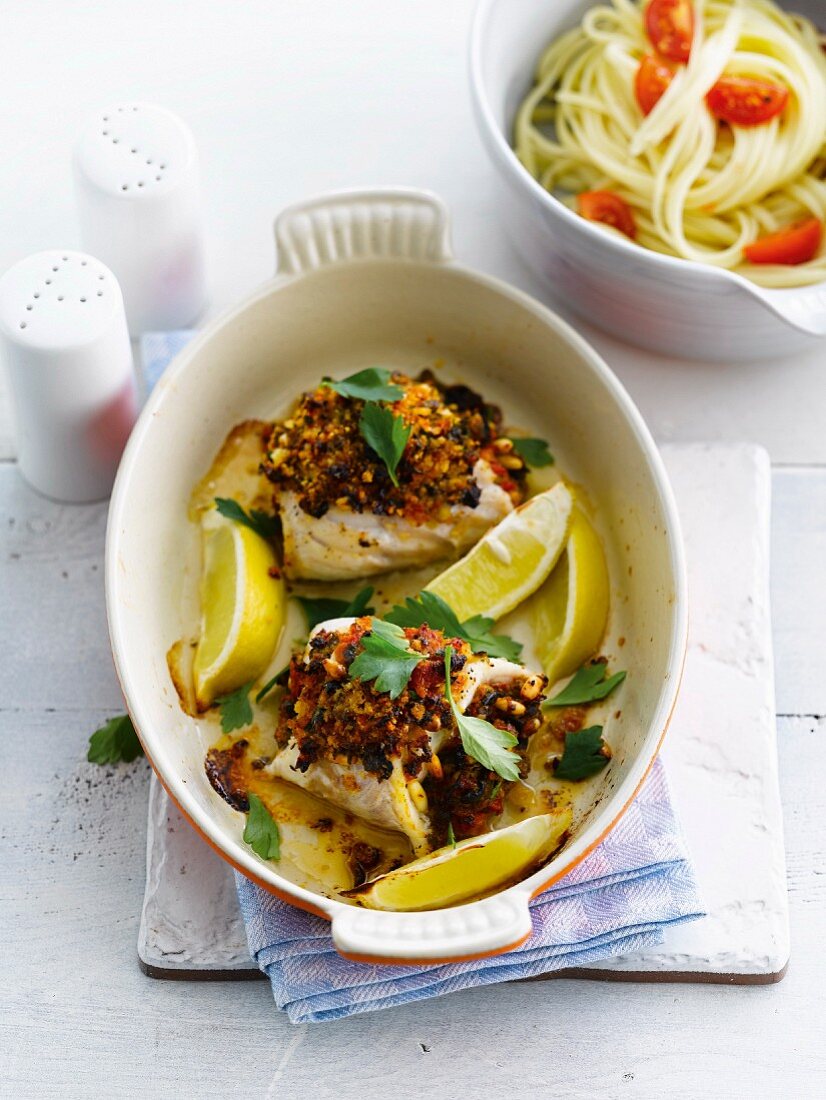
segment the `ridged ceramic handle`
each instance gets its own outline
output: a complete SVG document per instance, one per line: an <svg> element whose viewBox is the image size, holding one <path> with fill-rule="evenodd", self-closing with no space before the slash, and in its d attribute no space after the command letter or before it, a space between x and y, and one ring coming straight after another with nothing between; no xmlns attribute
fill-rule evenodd
<svg viewBox="0 0 826 1100"><path fill-rule="evenodd" d="M415 913L392 913L356 908L339 909L332 918L332 935L336 948L345 955L367 960L393 960L399 963L448 961L490 954L516 946L530 934L532 927L527 892L499 895L466 905L436 911Z"/></svg>
<svg viewBox="0 0 826 1100"><path fill-rule="evenodd" d="M447 211L441 200L429 192L401 188L395 189L332 193L288 208L279 215L275 223L278 272L283 275L299 274L342 262L363 259L390 259L446 262L452 258Z"/></svg>

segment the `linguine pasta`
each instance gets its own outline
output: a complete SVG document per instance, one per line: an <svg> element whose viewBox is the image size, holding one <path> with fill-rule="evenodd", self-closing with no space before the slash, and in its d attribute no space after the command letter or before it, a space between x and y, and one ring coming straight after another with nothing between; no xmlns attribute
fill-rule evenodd
<svg viewBox="0 0 826 1100"><path fill-rule="evenodd" d="M515 149L524 166L546 188L575 209L577 194L610 189L626 202L633 213L637 243L656 251L733 270L766 287L796 287L826 280L825 251L804 263L747 263L743 249L758 239L810 218L826 221L826 60L818 30L809 21L781 10L772 0L694 0L695 29L688 63L674 68L673 80L646 116L635 96L635 79L642 59L653 52L646 33L644 0L613 0L588 10L580 25L553 41L539 60L535 86L520 107L515 124ZM759 125L729 125L718 120L706 104L706 96L722 75L759 79L789 89L784 112Z"/></svg>

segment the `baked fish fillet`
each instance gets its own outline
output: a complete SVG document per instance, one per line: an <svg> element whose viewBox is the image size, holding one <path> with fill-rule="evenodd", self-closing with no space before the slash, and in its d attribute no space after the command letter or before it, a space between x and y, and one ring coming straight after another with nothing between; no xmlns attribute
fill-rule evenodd
<svg viewBox="0 0 826 1100"><path fill-rule="evenodd" d="M293 580L350 580L392 570L419 566L465 551L523 500L527 469L511 440L501 434L501 414L464 386L444 387L428 376L416 380L394 373L392 386L402 397L373 409L407 433L394 468L368 442L362 427L367 402L339 394L328 385L304 394L290 417L273 425L262 468L273 487L273 499L282 524L285 574Z"/></svg>
<svg viewBox="0 0 826 1100"><path fill-rule="evenodd" d="M468 644L424 627L406 630L410 644L427 655L412 675L407 687L395 701L369 684L350 678L348 670L360 648L360 639L370 630L371 618L331 620L315 628L303 654L293 660L276 738L282 747L268 766L270 773L291 782L376 825L406 834L416 855L423 855L443 843L449 823L465 821L466 804L457 809L452 803L480 791L472 820L475 826L502 811L502 782L463 753L444 691L444 646L450 642L459 666L451 677L453 695L459 709L505 723L505 712L495 704L502 696L518 701L522 713L507 720L523 747L536 727L545 679L510 661L472 653ZM467 769L473 769L473 784L468 783ZM444 767L441 757L458 764ZM488 791L496 789L494 798L485 798Z"/></svg>
<svg viewBox="0 0 826 1100"><path fill-rule="evenodd" d="M497 483L489 463L480 458L473 468L473 480L480 490L477 506L453 505L448 519L438 522L414 523L401 516L386 516L356 512L334 505L320 518L314 518L301 508L296 493L288 492L278 497L283 536L284 567L287 576L295 579L338 580L355 579L393 570L415 567L465 552L514 508L511 498Z"/></svg>

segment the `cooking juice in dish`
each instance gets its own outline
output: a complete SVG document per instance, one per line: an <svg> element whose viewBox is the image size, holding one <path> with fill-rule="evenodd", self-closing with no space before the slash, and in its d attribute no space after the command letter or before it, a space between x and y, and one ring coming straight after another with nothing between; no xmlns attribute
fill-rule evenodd
<svg viewBox="0 0 826 1100"><path fill-rule="evenodd" d="M605 718L625 675L599 655L611 603L606 559L584 491L565 482L544 439L528 438L482 395L465 384L369 366L344 380L322 379L276 421L250 420L235 426L192 495L189 518L201 538L200 623L169 651L169 665L184 708L203 724L206 773L216 793L245 818L244 840L285 877L318 892L360 905L401 909L435 908L493 892L546 863L570 836L578 806L594 796L591 782L611 760Z"/></svg>

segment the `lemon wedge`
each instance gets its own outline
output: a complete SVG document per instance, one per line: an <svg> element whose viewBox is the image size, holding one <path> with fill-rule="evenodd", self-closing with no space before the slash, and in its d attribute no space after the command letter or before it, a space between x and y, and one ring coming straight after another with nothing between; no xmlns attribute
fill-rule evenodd
<svg viewBox="0 0 826 1100"><path fill-rule="evenodd" d="M426 588L446 601L462 622L478 614L498 619L515 608L538 588L550 573L564 549L573 508L572 494L565 484L561 482L534 497L510 513L484 536L465 556L434 579Z"/></svg>
<svg viewBox="0 0 826 1100"><path fill-rule="evenodd" d="M232 522L214 523L214 514L209 527L205 527L204 564L201 582L201 633L194 659L193 672L197 705L203 710L216 699L255 679L263 673L272 657L283 626L286 600L283 580L277 574L277 561L273 550L268 543L248 527Z"/></svg>
<svg viewBox="0 0 826 1100"><path fill-rule="evenodd" d="M536 649L551 683L572 673L597 651L605 631L609 610L609 576L603 547L592 525L580 509L575 507L565 550L553 572L531 601L530 613Z"/></svg>
<svg viewBox="0 0 826 1100"><path fill-rule="evenodd" d="M348 894L370 908L397 911L413 911L446 907L483 895L523 877L551 855L571 825L571 810L558 815L542 815L531 817L505 828L457 843L456 847L445 847L382 876Z"/></svg>

